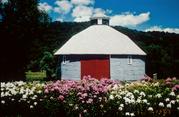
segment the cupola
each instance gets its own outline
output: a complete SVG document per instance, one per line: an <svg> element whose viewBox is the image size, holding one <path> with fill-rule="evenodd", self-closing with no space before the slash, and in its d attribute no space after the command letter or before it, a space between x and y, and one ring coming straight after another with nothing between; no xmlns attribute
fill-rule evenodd
<svg viewBox="0 0 179 117"><path fill-rule="evenodd" d="M101 16L97 15L99 16L94 16L90 18L91 24L92 25L109 25L109 20L110 18L106 16L102 15L104 16Z"/></svg>

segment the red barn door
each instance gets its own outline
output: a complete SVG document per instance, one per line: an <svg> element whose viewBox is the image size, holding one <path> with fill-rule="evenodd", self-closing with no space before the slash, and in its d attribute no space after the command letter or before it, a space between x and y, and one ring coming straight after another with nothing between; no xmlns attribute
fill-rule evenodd
<svg viewBox="0 0 179 117"><path fill-rule="evenodd" d="M85 76L90 75L90 76L99 80L102 78L110 78L110 69L109 56L90 56L89 58L81 60L81 79Z"/></svg>

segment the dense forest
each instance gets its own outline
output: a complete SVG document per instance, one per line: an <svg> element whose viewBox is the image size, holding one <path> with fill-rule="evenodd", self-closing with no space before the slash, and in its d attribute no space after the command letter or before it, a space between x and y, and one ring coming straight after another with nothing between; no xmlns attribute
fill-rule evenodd
<svg viewBox="0 0 179 117"><path fill-rule="evenodd" d="M23 80L25 77L24 73L29 70L34 71L46 70L48 78L55 78L57 62L57 57L53 56L54 52L58 49L72 36L82 30L90 26L89 22L78 23L72 22L52 22L50 17L44 12L38 10L37 7L39 0L9 0L9 3L4 4L0 2L0 52L1 55L0 60L1 69L0 67L0 76L1 80ZM127 35L138 45L147 53L146 62L146 72L150 77L154 73L158 73L159 78L163 78L170 77L174 76L179 77L179 71L178 73L179 65L179 34L172 33L158 32L145 32L134 30L119 26L117 26L112 28L114 28L123 33Z"/></svg>

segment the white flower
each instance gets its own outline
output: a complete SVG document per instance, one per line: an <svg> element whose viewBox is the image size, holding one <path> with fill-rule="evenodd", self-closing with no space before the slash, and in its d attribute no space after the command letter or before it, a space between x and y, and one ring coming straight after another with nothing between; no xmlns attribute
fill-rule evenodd
<svg viewBox="0 0 179 117"><path fill-rule="evenodd" d="M158 94L155 95L155 97L160 98L162 97L162 95L158 93Z"/></svg>
<svg viewBox="0 0 179 117"><path fill-rule="evenodd" d="M1 97L4 97L5 96L3 91L2 93L1 91Z"/></svg>
<svg viewBox="0 0 179 117"><path fill-rule="evenodd" d="M0 101L2 102L0 103L5 104L5 101L3 100Z"/></svg>
<svg viewBox="0 0 179 117"><path fill-rule="evenodd" d="M24 99L28 98L26 97L28 96L24 94L22 97Z"/></svg>
<svg viewBox="0 0 179 117"><path fill-rule="evenodd" d="M73 106L73 104L69 104L69 106Z"/></svg>
<svg viewBox="0 0 179 117"><path fill-rule="evenodd" d="M140 92L137 90L133 90L135 91L133 92L138 94Z"/></svg>
<svg viewBox="0 0 179 117"><path fill-rule="evenodd" d="M123 98L121 96L117 94L115 97L119 99Z"/></svg>
<svg viewBox="0 0 179 117"><path fill-rule="evenodd" d="M14 101L16 99L12 98L11 101Z"/></svg>
<svg viewBox="0 0 179 117"><path fill-rule="evenodd" d="M104 107L101 103L100 107L103 108Z"/></svg>
<svg viewBox="0 0 179 117"><path fill-rule="evenodd" d="M162 102L160 102L159 105L160 107L164 107L164 103Z"/></svg>
<svg viewBox="0 0 179 117"><path fill-rule="evenodd" d="M34 96L30 98L34 100L37 98L37 95L34 95Z"/></svg>
<svg viewBox="0 0 179 117"><path fill-rule="evenodd" d="M140 92L140 96L146 97L145 96L147 95L143 92Z"/></svg>
<svg viewBox="0 0 179 117"><path fill-rule="evenodd" d="M176 98L179 99L179 95L177 95Z"/></svg>
<svg viewBox="0 0 179 117"><path fill-rule="evenodd" d="M112 89L115 90L119 89L118 88L118 85L116 84L115 84Z"/></svg>
<svg viewBox="0 0 179 117"><path fill-rule="evenodd" d="M130 103L130 99L126 97L122 98L124 99L126 104L129 103Z"/></svg>
<svg viewBox="0 0 179 117"><path fill-rule="evenodd" d="M113 100L115 98L113 97L115 96L111 95L110 94L109 99Z"/></svg>
<svg viewBox="0 0 179 117"><path fill-rule="evenodd" d="M128 116L131 114L128 112L126 112L125 115Z"/></svg>
<svg viewBox="0 0 179 117"><path fill-rule="evenodd" d="M5 92L4 96L12 96L8 93L10 92Z"/></svg>
<svg viewBox="0 0 179 117"><path fill-rule="evenodd" d="M119 107L118 110L121 111L124 109L121 107Z"/></svg>
<svg viewBox="0 0 179 117"><path fill-rule="evenodd" d="M134 97L133 93L129 92L126 94L126 97L133 98L134 98Z"/></svg>
<svg viewBox="0 0 179 117"><path fill-rule="evenodd" d="M175 100L171 100L171 102L169 103L175 104Z"/></svg>
<svg viewBox="0 0 179 117"><path fill-rule="evenodd" d="M152 85L156 86L159 86L159 82L157 82Z"/></svg>
<svg viewBox="0 0 179 117"><path fill-rule="evenodd" d="M75 106L75 110L78 110L78 106Z"/></svg>
<svg viewBox="0 0 179 117"><path fill-rule="evenodd" d="M179 110L179 107L177 107L177 110Z"/></svg>
<svg viewBox="0 0 179 117"><path fill-rule="evenodd" d="M136 115L134 113L130 113L130 116L132 117Z"/></svg>
<svg viewBox="0 0 179 117"><path fill-rule="evenodd" d="M170 103L166 105L167 108L171 108L172 107Z"/></svg>
<svg viewBox="0 0 179 117"><path fill-rule="evenodd" d="M33 108L33 105L30 105L30 108Z"/></svg>
<svg viewBox="0 0 179 117"><path fill-rule="evenodd" d="M145 99L141 100L145 103L147 103L147 100Z"/></svg>
<svg viewBox="0 0 179 117"><path fill-rule="evenodd" d="M152 95L148 95L149 98L152 98Z"/></svg>
<svg viewBox="0 0 179 117"><path fill-rule="evenodd" d="M141 103L141 99L139 97L136 102L139 103Z"/></svg>
<svg viewBox="0 0 179 117"><path fill-rule="evenodd" d="M1 88L6 86L5 82L1 82Z"/></svg>
<svg viewBox="0 0 179 117"><path fill-rule="evenodd" d="M35 107L37 104L37 102L34 102Z"/></svg>
<svg viewBox="0 0 179 117"><path fill-rule="evenodd" d="M148 111L153 111L153 109L154 108L150 107L149 106Z"/></svg>
<svg viewBox="0 0 179 117"><path fill-rule="evenodd" d="M168 98L165 99L166 103L167 102L171 100Z"/></svg>
<svg viewBox="0 0 179 117"><path fill-rule="evenodd" d="M176 93L172 92L168 95L173 96L175 96L175 94Z"/></svg>
<svg viewBox="0 0 179 117"><path fill-rule="evenodd" d="M120 107L124 107L124 104L120 104Z"/></svg>

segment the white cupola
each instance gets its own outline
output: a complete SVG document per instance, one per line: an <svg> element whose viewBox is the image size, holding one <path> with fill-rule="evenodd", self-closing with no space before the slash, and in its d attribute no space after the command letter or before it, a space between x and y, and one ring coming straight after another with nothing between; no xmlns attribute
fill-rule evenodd
<svg viewBox="0 0 179 117"><path fill-rule="evenodd" d="M94 16L90 18L91 24L92 25L109 25L109 20L110 18L106 16L102 15L104 16L97 15L99 16L95 15L97 16Z"/></svg>

